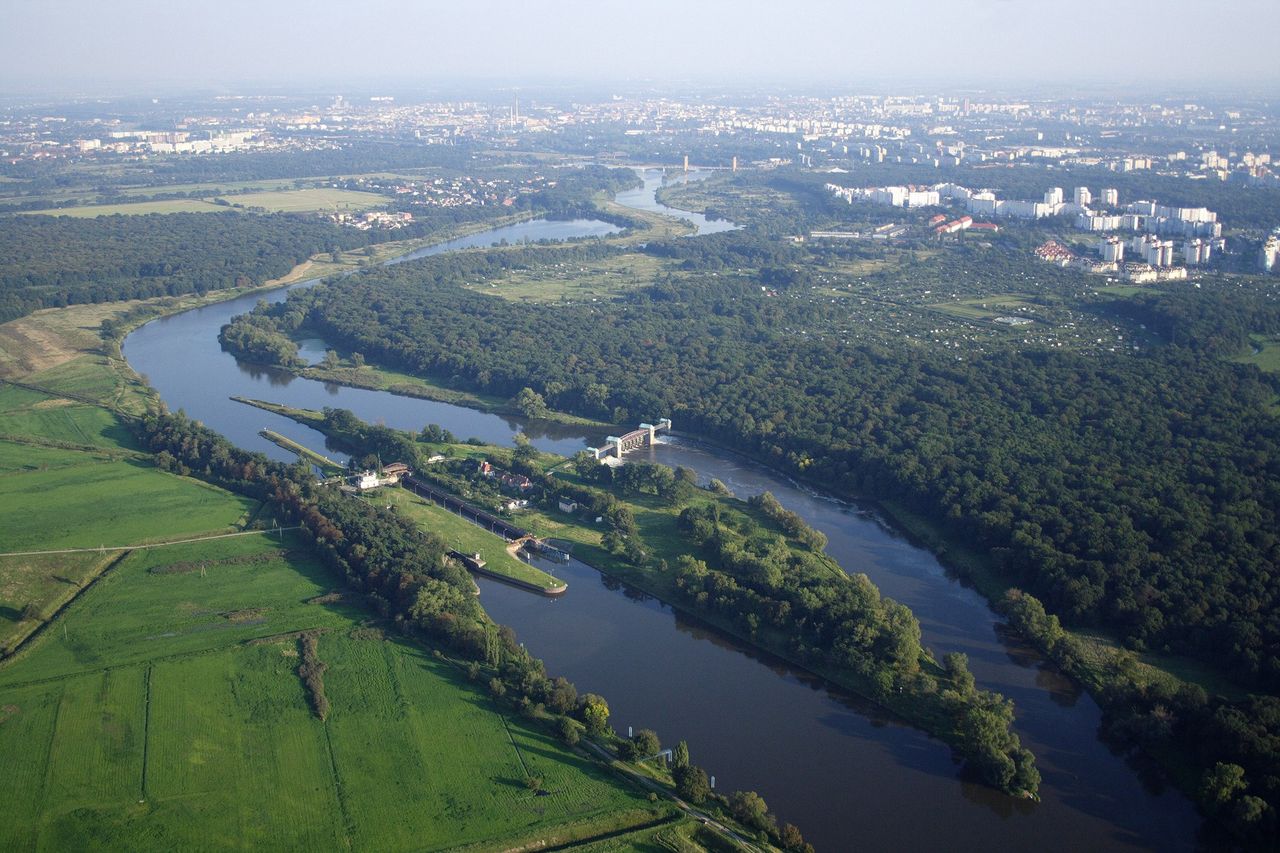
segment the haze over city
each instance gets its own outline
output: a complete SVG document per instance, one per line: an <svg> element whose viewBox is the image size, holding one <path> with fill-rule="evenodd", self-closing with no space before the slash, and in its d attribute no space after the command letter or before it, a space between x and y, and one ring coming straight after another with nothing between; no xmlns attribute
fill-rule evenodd
<svg viewBox="0 0 1280 853"><path fill-rule="evenodd" d="M804 83L976 85L1083 84L1113 88L1149 84L1204 88L1229 84L1261 89L1280 78L1274 43L1274 2L1243 0L1210 8L1193 0L1157 4L1082 0L1067 7L1040 2L912 0L895 3L672 2L629 3L544 0L513 2L441 3L231 0L217 4L55 1L11 3L0 39L0 92L170 90L183 87L217 88L253 84L272 86L380 84L426 87L464 80L551 81L582 85L628 80L676 80L739 85Z"/></svg>

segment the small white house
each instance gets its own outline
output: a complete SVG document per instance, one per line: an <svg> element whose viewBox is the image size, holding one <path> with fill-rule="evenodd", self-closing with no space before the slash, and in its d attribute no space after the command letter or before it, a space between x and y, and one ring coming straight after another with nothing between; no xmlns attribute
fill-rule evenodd
<svg viewBox="0 0 1280 853"><path fill-rule="evenodd" d="M576 513L578 509L578 505L575 501L563 499L558 500L558 507L562 512L570 514Z"/></svg>

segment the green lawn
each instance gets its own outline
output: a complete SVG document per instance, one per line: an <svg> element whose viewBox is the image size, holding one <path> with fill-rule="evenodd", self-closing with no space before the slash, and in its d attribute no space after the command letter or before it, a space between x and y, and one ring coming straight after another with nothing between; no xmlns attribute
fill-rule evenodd
<svg viewBox="0 0 1280 853"><path fill-rule="evenodd" d="M421 527L439 535L449 547L468 553L481 553L488 570L543 588L554 588L562 583L559 579L508 554L502 537L487 531L443 508L403 489L382 489L369 499L396 506L397 511L411 519ZM522 525L524 521L518 517L513 522Z"/></svg>
<svg viewBox="0 0 1280 853"><path fill-rule="evenodd" d="M1262 335L1250 335L1251 346L1249 353L1234 359L1242 363L1253 364L1263 371L1273 373L1280 372L1280 337L1274 337Z"/></svg>
<svg viewBox="0 0 1280 853"><path fill-rule="evenodd" d="M354 603L309 603L339 580L300 551L303 542L286 535L283 545L271 537L248 537L133 553L76 601L34 647L0 667L0 753L12 791L0 800L0 849L291 849L432 850L473 843L498 850L536 839L577 839L653 821L668 812L616 783L606 770L567 750L539 728L497 706L456 667L419 647L358 626L367 613ZM325 723L314 717L297 671L300 630L317 630L330 713ZM549 796L535 796L525 785L527 775L539 775Z"/></svg>
<svg viewBox="0 0 1280 853"><path fill-rule="evenodd" d="M5 387L0 389L0 436L18 436L41 440L107 448L136 448L131 433L108 411L99 407L58 398L46 398L33 403L27 402L17 408L10 408L7 391L23 391L23 389Z"/></svg>
<svg viewBox="0 0 1280 853"><path fill-rule="evenodd" d="M130 545L183 538L206 532L226 531L245 519L257 508L257 502L192 480L161 471L148 462L113 461L10 474L0 477L0 539L6 551L40 550Z"/></svg>

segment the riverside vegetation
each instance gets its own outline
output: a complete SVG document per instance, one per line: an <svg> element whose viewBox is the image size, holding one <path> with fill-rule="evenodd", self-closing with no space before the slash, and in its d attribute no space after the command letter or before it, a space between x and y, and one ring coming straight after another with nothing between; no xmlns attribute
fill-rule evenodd
<svg viewBox="0 0 1280 853"><path fill-rule="evenodd" d="M218 838L220 847L435 849L463 844L517 846L532 838L567 844L598 837L681 839L689 850L718 844L713 833L627 784L560 738L556 722L598 714L574 699L550 712L525 699L577 695L570 684L537 676L541 667L479 610L464 572L443 557L442 544L355 501L327 498L323 512L311 503L310 474L241 451L181 416L145 411L155 401L113 361L114 337L139 306L67 308L20 321L62 352L60 364L26 373L10 363L0 393L0 505L5 543L34 550L82 547L90 551L0 558L0 586L6 658L0 666L0 750L17 793L0 804L0 848L77 847L87 842L136 850L204 846ZM455 658L423 646L425 624L434 637L460 637ZM350 588L335 565L367 572L367 594ZM302 531L287 530L286 505L301 515ZM389 778L404 786L393 807L385 795ZM79 330L117 317L102 337ZM456 658L469 650L481 658L470 666ZM470 622L470 630L450 631L449 621ZM356 545L333 549L333 538Z"/></svg>
<svg viewBox="0 0 1280 853"><path fill-rule="evenodd" d="M1280 330L1272 282L1250 278L1210 278L1202 289L1134 294L1083 291L1078 274L1038 266L1026 258L1023 234L918 251L783 243L764 221L756 227L692 241L656 240L642 247L522 249L425 260L324 285L232 323L223 339L249 332L286 339L304 325L341 349L459 390L514 399L527 388L551 409L626 423L638 412L667 412L690 430L846 496L872 495L930 522L944 542L986 555L978 581L995 597L1014 584L1039 598L1071 628L1106 632L1135 652L1197 659L1258 696L1244 701L1232 691L1208 698L1214 713L1240 714L1274 737L1274 691L1280 683L1280 629L1273 573L1280 502L1280 435L1273 411L1280 389L1276 377L1230 360L1256 336ZM500 299L508 275L555 277L557 265L601 263L628 251L664 262L647 283L598 302L568 300L543 307ZM1012 291L1053 324L1011 333L938 302L940 288L951 297L978 301ZM779 177L751 177L792 198L793 226L833 224L862 214L821 198L816 186ZM1171 744L1165 764L1192 768L1175 776L1209 813L1220 811L1199 784L1223 761ZM1280 801L1266 777L1245 775L1240 792L1267 805L1245 808L1246 834L1268 832ZM941 321L954 336L972 339L965 354L930 344ZM1115 714L1142 707L1133 694L1099 694ZM1104 334L1139 347L1096 346ZM882 254L895 262L867 265Z"/></svg>
<svg viewBox="0 0 1280 853"><path fill-rule="evenodd" d="M885 706L950 743L982 781L1013 794L1033 795L1040 781L1032 756L1009 730L1013 704L998 694L977 690L963 655L948 655L940 666L920 644L920 626L907 608L883 597L864 574L849 576L821 552L826 539L766 493L743 502L696 487L691 471L650 464L602 465L585 452L570 460L540 452L524 441L511 450L460 443L445 430L430 424L418 436L361 421L348 411L328 409L320 413L269 407L314 427L356 454L356 460L395 459L412 465L416 477L497 513L508 500L494 478L483 475L482 461L529 478L536 487L518 492L532 501L536 511L521 513L519 524L535 528L555 521L555 536L587 547L581 552L596 566L769 650L798 662ZM567 520L557 508L562 499L581 505L581 514ZM448 454L446 461L428 465L427 458Z"/></svg>

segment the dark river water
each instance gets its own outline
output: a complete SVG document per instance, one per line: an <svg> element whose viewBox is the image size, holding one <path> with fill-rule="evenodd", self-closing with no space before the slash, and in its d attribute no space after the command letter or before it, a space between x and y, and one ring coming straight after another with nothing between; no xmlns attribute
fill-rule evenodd
<svg viewBox="0 0 1280 853"><path fill-rule="evenodd" d="M482 601L493 618L512 627L549 670L609 699L615 728L653 727L668 744L687 739L694 761L716 776L718 790L758 790L781 819L796 823L819 850L1183 850L1195 848L1199 820L1188 800L1112 753L1098 738L1099 707L1024 644L1008 635L983 598L948 576L934 556L897 535L869 511L813 493L751 462L676 437L639 455L720 479L741 497L767 490L829 537L828 551L848 572L864 572L889 596L907 604L921 621L924 642L937 654L964 651L980 687L997 690L1015 701L1019 737L1035 752L1043 779L1040 803L1018 801L962 779L946 745L892 719L874 706L676 612L664 604L613 583L577 560L551 569L570 584L566 596L550 600L481 578ZM124 354L168 403L250 449L290 462L293 457L256 434L265 426L318 449L324 437L287 419L230 401L234 394L309 408L344 407L369 420L414 430L435 422L459 435L508 445L523 430L539 448L569 454L604 437L577 427L528 423L446 404L341 387L238 364L216 342L220 326L261 299L282 300L284 290L237 299L151 322L127 337ZM532 221L436 246L417 256L501 242L598 236L613 228L605 223ZM653 201L661 173L647 172L644 188L618 196L624 204L686 216ZM734 227L732 223L703 221L698 233ZM325 343L312 340L305 350L317 357Z"/></svg>

